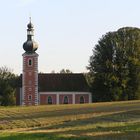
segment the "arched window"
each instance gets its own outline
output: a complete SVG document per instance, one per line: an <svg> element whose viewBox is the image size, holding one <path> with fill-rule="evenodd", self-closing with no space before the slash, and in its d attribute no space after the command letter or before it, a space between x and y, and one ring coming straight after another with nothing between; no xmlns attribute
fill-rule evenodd
<svg viewBox="0 0 140 140"><path fill-rule="evenodd" d="M32 59L30 57L28 60L28 65L31 66L32 66Z"/></svg>
<svg viewBox="0 0 140 140"><path fill-rule="evenodd" d="M31 101L32 99L32 95L28 95L28 100Z"/></svg>
<svg viewBox="0 0 140 140"><path fill-rule="evenodd" d="M52 104L52 97L50 95L47 100L48 105L49 104Z"/></svg>
<svg viewBox="0 0 140 140"><path fill-rule="evenodd" d="M68 96L65 96L63 102L63 104L68 104Z"/></svg>
<svg viewBox="0 0 140 140"><path fill-rule="evenodd" d="M80 98L80 104L82 104L86 101L84 101L84 97L82 95Z"/></svg>

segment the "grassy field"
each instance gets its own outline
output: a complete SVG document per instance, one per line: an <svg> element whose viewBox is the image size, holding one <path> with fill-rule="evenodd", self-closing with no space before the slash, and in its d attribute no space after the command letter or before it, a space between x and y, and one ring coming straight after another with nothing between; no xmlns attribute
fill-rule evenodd
<svg viewBox="0 0 140 140"><path fill-rule="evenodd" d="M76 105L59 105L43 106L21 107L0 107L0 140L140 140L140 101L129 101L125 102L121 102L99 103L88 104Z"/></svg>

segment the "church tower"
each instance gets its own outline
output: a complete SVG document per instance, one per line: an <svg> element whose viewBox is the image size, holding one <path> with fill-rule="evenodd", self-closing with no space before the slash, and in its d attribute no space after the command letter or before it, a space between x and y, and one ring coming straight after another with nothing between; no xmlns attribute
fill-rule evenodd
<svg viewBox="0 0 140 140"><path fill-rule="evenodd" d="M27 26L27 41L23 44L23 48L25 52L24 52L22 56L23 56L23 66L22 83L22 105L38 105L39 103L38 83L38 53L37 55L36 51L38 47L38 44L35 42L33 38L34 34L34 28L32 23L31 22L31 18L30 21L28 25Z"/></svg>

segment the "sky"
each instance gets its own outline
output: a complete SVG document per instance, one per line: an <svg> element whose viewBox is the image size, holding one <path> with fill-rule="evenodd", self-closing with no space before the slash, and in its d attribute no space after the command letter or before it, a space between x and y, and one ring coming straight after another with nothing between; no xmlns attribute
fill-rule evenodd
<svg viewBox="0 0 140 140"><path fill-rule="evenodd" d="M53 71L58 72L62 69L69 69L75 73L87 72L86 66L88 66L89 58L92 54L92 51L100 38L108 32L111 31L115 31L120 28L128 26L131 27L136 27L140 28L140 0L0 0L0 63L0 67L5 66L13 70L14 73L18 74L22 73L22 55L24 52L23 48L23 44L27 38L27 25L29 22L30 15L35 29L35 34L34 38L37 43L38 41L39 47L37 51L36 51L39 55L39 72L49 73Z"/></svg>

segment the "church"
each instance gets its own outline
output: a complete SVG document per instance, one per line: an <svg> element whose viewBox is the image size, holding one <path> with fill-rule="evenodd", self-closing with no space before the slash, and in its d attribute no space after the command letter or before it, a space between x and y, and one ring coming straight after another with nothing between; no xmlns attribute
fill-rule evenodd
<svg viewBox="0 0 140 140"><path fill-rule="evenodd" d="M27 41L23 44L23 48L25 52L22 54L23 60L23 70L19 80L19 87L17 90L17 95L16 99L17 105L25 106L34 105L56 104L76 104L85 103L89 103L93 102L91 97L92 95L89 89L89 87L85 78L83 74L81 73L68 73L64 74L52 73L47 73L39 74L38 71L38 57L39 55L35 52L38 48L38 44L34 41L34 27L31 21L31 19L29 23L27 26Z"/></svg>

